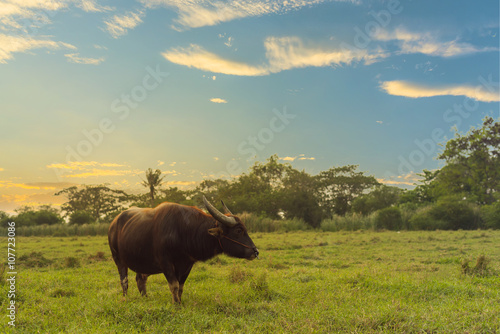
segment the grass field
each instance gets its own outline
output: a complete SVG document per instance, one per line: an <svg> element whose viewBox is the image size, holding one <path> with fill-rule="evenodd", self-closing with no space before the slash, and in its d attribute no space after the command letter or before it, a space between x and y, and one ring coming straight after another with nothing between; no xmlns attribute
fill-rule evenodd
<svg viewBox="0 0 500 334"><path fill-rule="evenodd" d="M151 276L148 281L148 297L141 297L135 285L135 275L129 271L129 294L125 299L121 294L118 273L110 255L106 237L17 237L16 244L18 271L16 285L16 331L7 324L8 285L3 274L0 297L2 312L1 332L38 333L328 333L340 332L361 333L379 332L436 333L500 333L500 231L410 232L312 232L255 233L251 235L261 254L260 259L251 262L222 256L205 263L196 264L186 282L182 306L174 306L164 275ZM1 246L8 248L5 240Z"/></svg>

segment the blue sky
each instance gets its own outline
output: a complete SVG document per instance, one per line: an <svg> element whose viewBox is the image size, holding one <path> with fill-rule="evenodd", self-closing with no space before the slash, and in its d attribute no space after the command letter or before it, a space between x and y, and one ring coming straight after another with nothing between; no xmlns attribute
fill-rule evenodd
<svg viewBox="0 0 500 334"><path fill-rule="evenodd" d="M499 118L499 1L394 1L253 0L239 1L145 0L129 1L71 0L4 1L0 3L0 89L2 122L0 172L0 210L11 211L22 204L59 204L65 199L52 196L56 191L70 185L107 183L132 192L141 190L140 184L145 168L160 168L165 174L166 186L191 187L208 178L237 176L256 161L263 161L273 154L310 174L352 163L385 184L411 187L421 170L439 168L437 144L453 137L453 127L464 133L487 115Z"/></svg>

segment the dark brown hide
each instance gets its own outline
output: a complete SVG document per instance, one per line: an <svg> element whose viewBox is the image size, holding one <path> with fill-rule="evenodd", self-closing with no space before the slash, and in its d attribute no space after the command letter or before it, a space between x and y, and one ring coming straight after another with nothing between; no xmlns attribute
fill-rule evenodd
<svg viewBox="0 0 500 334"><path fill-rule="evenodd" d="M131 208L121 213L114 219L109 228L108 237L111 252L118 269L124 296L127 292L128 286L127 272L129 268L137 273L136 277L137 285L141 294L146 295L146 282L148 275L163 273L168 281L174 302L180 303L184 284L194 263L198 261L205 261L223 252L230 256L252 260L258 256L258 251L239 218L228 214L236 220L237 224L231 227L217 220L211 215L205 213L198 208L165 202L153 209Z"/></svg>

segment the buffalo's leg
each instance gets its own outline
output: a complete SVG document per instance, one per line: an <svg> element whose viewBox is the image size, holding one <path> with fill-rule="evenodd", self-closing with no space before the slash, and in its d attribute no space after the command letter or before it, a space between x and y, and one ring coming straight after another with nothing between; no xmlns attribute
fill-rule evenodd
<svg viewBox="0 0 500 334"><path fill-rule="evenodd" d="M182 297L184 284L192 268L194 263L189 263L183 274L179 276L178 281L179 279L179 300Z"/></svg>
<svg viewBox="0 0 500 334"><path fill-rule="evenodd" d="M175 273L175 269L174 265L170 262L166 262L162 267L163 272L168 282L170 290L172 294L173 302L176 303L180 304L181 300L179 296L179 282Z"/></svg>
<svg viewBox="0 0 500 334"><path fill-rule="evenodd" d="M118 269L120 277L120 280L123 291L123 296L125 296L127 295L128 285L128 269L127 267L122 265L118 265Z"/></svg>
<svg viewBox="0 0 500 334"><path fill-rule="evenodd" d="M137 288L138 286L139 291L143 296L147 296L146 287L146 286L148 275L144 274L137 273L136 276Z"/></svg>
<svg viewBox="0 0 500 334"><path fill-rule="evenodd" d="M123 295L126 296L128 288L128 268L126 265L122 264L119 257L117 252L114 248L110 246L112 254L112 257L117 267L120 277L120 281L123 291ZM110 240L110 244L111 246L111 242Z"/></svg>

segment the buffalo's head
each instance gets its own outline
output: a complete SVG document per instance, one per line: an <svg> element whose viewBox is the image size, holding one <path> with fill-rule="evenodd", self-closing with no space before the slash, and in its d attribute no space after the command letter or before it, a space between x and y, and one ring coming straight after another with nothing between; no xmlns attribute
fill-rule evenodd
<svg viewBox="0 0 500 334"><path fill-rule="evenodd" d="M209 231L210 234L218 239L224 253L230 256L252 260L258 257L259 252L248 234L246 227L238 217L233 215L225 205L223 201L222 204L227 214L223 214L218 210L203 196L204 203L208 211L216 221L220 223L217 227L211 228Z"/></svg>

